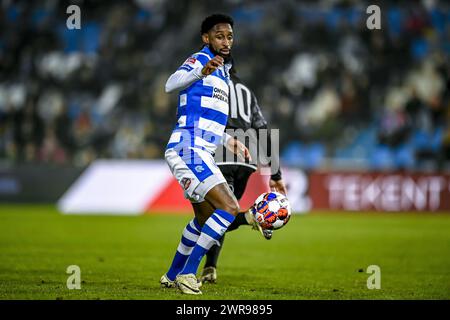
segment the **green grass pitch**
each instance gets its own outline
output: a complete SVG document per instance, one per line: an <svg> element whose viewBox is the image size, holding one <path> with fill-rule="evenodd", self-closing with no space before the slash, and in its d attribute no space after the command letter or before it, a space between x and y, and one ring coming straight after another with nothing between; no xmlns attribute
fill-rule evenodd
<svg viewBox="0 0 450 320"><path fill-rule="evenodd" d="M287 299L450 299L450 215L429 213L419 214L315 213L304 215L294 215L286 227L275 232L272 240L268 241L247 226L227 234L218 269L218 283L214 285L203 285L203 296L186 296L173 289L160 289L158 281L169 265L179 240L181 232L191 215L150 215L134 217L94 216L67 216L59 214L54 206L36 205L0 205L0 299L232 299L282 300ZM81 290L68 290L66 284L69 275L65 272L69 265L78 265L81 269ZM381 289L369 290L366 285L369 275L366 271L369 265L378 265L381 270Z"/></svg>

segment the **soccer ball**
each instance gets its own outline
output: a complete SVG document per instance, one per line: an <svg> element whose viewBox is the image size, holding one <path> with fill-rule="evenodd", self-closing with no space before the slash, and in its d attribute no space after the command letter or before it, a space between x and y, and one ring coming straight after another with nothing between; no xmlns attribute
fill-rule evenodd
<svg viewBox="0 0 450 320"><path fill-rule="evenodd" d="M256 200L254 204L251 209L256 221L258 222L263 229L267 229L272 230L279 229L288 223L291 215L291 209L290 204L287 198L283 194L276 192L268 192L260 195Z"/></svg>

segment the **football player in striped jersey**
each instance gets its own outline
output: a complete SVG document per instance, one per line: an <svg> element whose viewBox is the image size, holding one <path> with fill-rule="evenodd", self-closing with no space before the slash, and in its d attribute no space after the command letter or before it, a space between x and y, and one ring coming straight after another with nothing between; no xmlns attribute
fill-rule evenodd
<svg viewBox="0 0 450 320"><path fill-rule="evenodd" d="M231 63L231 51L233 43L233 21L231 17L219 13L206 18L201 24L201 37L204 45L202 49L188 58L168 80L166 84L166 92L179 91L178 99L177 122L168 143L165 154L165 158L173 174L183 189L186 198L191 201L195 216L186 226L169 270L160 279L161 287L177 287L185 294L201 294L200 285L196 277L197 270L201 260L212 245L217 244L240 210L238 202L212 157L218 146L223 144L230 150L244 159L250 158L249 150L241 143L224 132L228 117L229 109L228 99Z"/></svg>

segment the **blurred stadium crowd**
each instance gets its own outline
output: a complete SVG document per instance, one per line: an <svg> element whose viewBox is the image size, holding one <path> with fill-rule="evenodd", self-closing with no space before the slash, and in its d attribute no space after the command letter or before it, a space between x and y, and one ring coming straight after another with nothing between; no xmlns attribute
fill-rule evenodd
<svg viewBox="0 0 450 320"><path fill-rule="evenodd" d="M214 12L227 12L235 19L235 46L233 52L238 73L254 91L271 127L280 129L280 149L283 162L305 168L338 167L382 169L441 170L450 169L450 110L449 101L450 5L445 1L376 1L381 8L382 30L368 30L366 25L368 1L250 1L230 0L221 2L145 0L125 1L4 1L0 2L0 159L9 163L42 163L86 165L97 158L162 158L165 146L175 121L176 95L164 94L164 84L170 74L193 52L200 48L199 26L205 16ZM81 9L81 30L68 30L66 7L76 3Z"/></svg>

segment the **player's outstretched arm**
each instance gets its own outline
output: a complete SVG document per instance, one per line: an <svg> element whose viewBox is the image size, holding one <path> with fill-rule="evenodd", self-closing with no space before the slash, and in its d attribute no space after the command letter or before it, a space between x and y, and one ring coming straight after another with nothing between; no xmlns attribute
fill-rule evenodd
<svg viewBox="0 0 450 320"><path fill-rule="evenodd" d="M258 103L256 97L252 91L252 103L251 107L252 113L252 127L257 130L264 129L268 130L267 137L267 149L271 151L271 138L270 131L268 129L267 122L264 117L262 113ZM282 180L281 171L278 167L278 171L272 175L269 181L269 187L271 191L278 192L287 195L287 190L284 181ZM278 155L274 154L273 157L275 157L276 164L280 165L279 164L279 160ZM260 137L258 136L258 142Z"/></svg>
<svg viewBox="0 0 450 320"><path fill-rule="evenodd" d="M190 70L192 71L187 71L183 69L178 70L170 76L166 83L165 88L165 92L168 93L179 90L182 90L188 87L193 83L205 77L202 73L202 68L200 67Z"/></svg>
<svg viewBox="0 0 450 320"><path fill-rule="evenodd" d="M220 56L216 56L210 60L203 66L198 59L192 58L187 59L185 63L174 73L170 76L166 83L165 88L166 94L174 91L182 90L190 86L194 82L202 79L207 76L211 74L218 68L222 66L224 62L223 58Z"/></svg>

